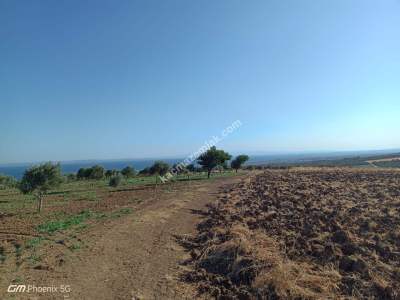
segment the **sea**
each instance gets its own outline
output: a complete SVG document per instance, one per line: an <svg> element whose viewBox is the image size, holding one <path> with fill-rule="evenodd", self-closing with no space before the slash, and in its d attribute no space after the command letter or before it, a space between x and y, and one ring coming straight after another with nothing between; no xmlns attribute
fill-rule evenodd
<svg viewBox="0 0 400 300"><path fill-rule="evenodd" d="M364 156L380 154L393 153L393 150L380 150L378 151L350 151L303 153L270 154L250 155L250 158L246 165L263 165L268 164L291 163L309 162L310 161L326 159L337 159L347 157ZM132 166L138 171L150 166L157 160L162 160L171 165L184 161L185 158L163 158L159 159L132 159L110 160L91 160L69 161L60 162L62 174L76 173L81 167L86 168L96 165L100 165L107 169L113 169L120 170L127 166ZM14 163L12 164L0 164L0 174L3 174L15 177L17 179L21 179L26 169L39 163Z"/></svg>

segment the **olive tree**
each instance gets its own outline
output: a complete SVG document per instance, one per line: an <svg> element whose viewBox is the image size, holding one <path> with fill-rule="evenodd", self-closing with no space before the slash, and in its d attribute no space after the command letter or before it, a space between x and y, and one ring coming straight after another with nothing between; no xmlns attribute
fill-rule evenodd
<svg viewBox="0 0 400 300"><path fill-rule="evenodd" d="M17 182L15 178L11 176L0 174L0 189L11 188L15 187Z"/></svg>
<svg viewBox="0 0 400 300"><path fill-rule="evenodd" d="M90 169L90 173L89 171L88 177L91 179L102 179L104 176L105 171L103 167L99 165L96 165L91 168Z"/></svg>
<svg viewBox="0 0 400 300"><path fill-rule="evenodd" d="M207 177L210 178L211 171L216 167L222 165L227 161L231 159L231 155L228 153L222 150L218 150L215 146L213 146L205 152L200 155L197 160L197 163L203 167L207 172Z"/></svg>
<svg viewBox="0 0 400 300"><path fill-rule="evenodd" d="M113 175L113 170L109 170L111 169L105 171L105 177L107 178L111 178Z"/></svg>
<svg viewBox="0 0 400 300"><path fill-rule="evenodd" d="M195 168L194 164L189 164L186 168L188 171L194 173L196 170L196 166Z"/></svg>
<svg viewBox="0 0 400 300"><path fill-rule="evenodd" d="M141 170L140 170L138 174L141 175L146 176L144 175L149 175L150 173L150 169L151 168L147 167L145 168Z"/></svg>
<svg viewBox="0 0 400 300"><path fill-rule="evenodd" d="M134 168L130 166L129 166L125 167L125 168L121 170L121 174L125 177L128 178L134 177L136 174L136 172Z"/></svg>
<svg viewBox="0 0 400 300"><path fill-rule="evenodd" d="M88 170L89 169L84 168L80 168L78 171L76 176L78 180L79 180L87 178Z"/></svg>
<svg viewBox="0 0 400 300"><path fill-rule="evenodd" d="M34 166L26 170L19 184L19 188L22 193L26 194L33 193L38 200L38 209L39 213L42 209L43 203L43 197L47 194L49 190L56 187L60 185L62 181L62 177L59 163L55 164L50 162Z"/></svg>
<svg viewBox="0 0 400 300"><path fill-rule="evenodd" d="M152 175L156 175L156 185L158 182L158 177L166 175L170 168L168 164L162 161L157 161L150 167L149 172Z"/></svg>
<svg viewBox="0 0 400 300"><path fill-rule="evenodd" d="M244 163L248 160L249 160L249 156L245 155L238 155L233 161L232 159L231 166L234 170L235 168L236 174L239 168L240 169Z"/></svg>

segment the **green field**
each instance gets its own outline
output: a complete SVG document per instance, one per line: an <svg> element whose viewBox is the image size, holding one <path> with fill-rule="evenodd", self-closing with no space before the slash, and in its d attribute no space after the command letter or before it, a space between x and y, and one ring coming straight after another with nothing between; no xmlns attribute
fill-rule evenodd
<svg viewBox="0 0 400 300"><path fill-rule="evenodd" d="M132 178L124 179L118 187L114 188L109 186L109 180L105 179L97 180L76 180L69 182L62 183L58 188L50 191L46 197L45 203L46 207L62 206L66 205L72 201L102 201L104 197L108 192L117 191L123 191L142 186L154 186L156 181L156 176L137 176ZM10 189L4 189L0 190L0 213L5 214L12 214L28 212L34 212L37 204L35 197L32 195L24 195L17 189L12 188ZM207 175L204 171L203 173L195 173L189 176L185 175L179 175L175 177L169 182L158 185L167 186L179 182L199 180L207 180ZM221 173L214 173L209 180L213 180L217 178L237 175L233 172L223 172Z"/></svg>

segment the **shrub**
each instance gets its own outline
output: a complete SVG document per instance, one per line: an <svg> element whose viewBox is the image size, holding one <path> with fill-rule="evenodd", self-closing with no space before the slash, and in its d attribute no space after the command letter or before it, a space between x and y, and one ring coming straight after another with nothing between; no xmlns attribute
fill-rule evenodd
<svg viewBox="0 0 400 300"><path fill-rule="evenodd" d="M117 187L121 184L122 178L120 175L116 175L111 177L109 182L109 186L113 187Z"/></svg>

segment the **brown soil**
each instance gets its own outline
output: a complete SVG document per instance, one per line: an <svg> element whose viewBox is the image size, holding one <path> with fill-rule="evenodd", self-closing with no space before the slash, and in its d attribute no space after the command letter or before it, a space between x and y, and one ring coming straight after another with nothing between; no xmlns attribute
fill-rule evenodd
<svg viewBox="0 0 400 300"><path fill-rule="evenodd" d="M206 218L198 227L198 233L195 237L183 239L182 243L191 251L191 263L195 270L186 273L185 280L199 284L199 291L219 298L264 299L400 299L400 172L388 170L320 169L295 169L283 171L269 171L225 189L218 202L209 207Z"/></svg>
<svg viewBox="0 0 400 300"><path fill-rule="evenodd" d="M84 242L86 246L77 251L71 251L67 241L57 240L57 236L51 238L55 241L46 247L44 259L33 267L24 262L18 262L18 255L6 259L5 263L0 264L0 299L137 299L181 299L199 297L197 287L184 282L180 279L189 269L183 262L189 259L189 253L179 244L178 237L193 235L202 217L198 212L204 209L207 204L216 200L221 187L240 180L240 177L215 179L210 181L196 181L166 185L160 188L157 199L153 199L154 191L123 191L102 202L109 203L99 211L117 207L134 207L133 213L122 217L94 224L84 231L73 234L74 241ZM18 244L22 244L24 238L36 236L33 226L40 221L33 217L4 216L1 221L4 226L2 241L11 248ZM71 293L29 293L9 294L5 291L10 283L43 286L53 286L70 285ZM133 197L144 199L140 204L125 202ZM83 207L75 207L78 212Z"/></svg>

